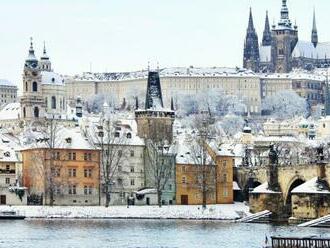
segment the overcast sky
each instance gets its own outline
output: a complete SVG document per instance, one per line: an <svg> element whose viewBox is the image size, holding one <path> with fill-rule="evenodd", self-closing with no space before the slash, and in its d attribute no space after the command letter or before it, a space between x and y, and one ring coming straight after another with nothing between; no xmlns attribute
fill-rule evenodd
<svg viewBox="0 0 330 248"><path fill-rule="evenodd" d="M266 9L269 10L270 22L277 21L280 14L281 0L23 0L0 0L0 56L0 78L6 78L20 85L23 63L27 55L29 44L29 36L33 37L37 57L41 55L44 39L55 71L62 74L74 74L89 70L91 62L93 72L139 70L147 67L147 62L151 61L154 66L158 60L161 67L184 66L226 66L230 67L242 65L242 51L245 33L247 27L249 6L253 8L254 22L261 41ZM312 12L315 5L317 16L317 23L320 41L330 41L329 24L329 18L330 0L288 0L291 20L297 22L299 29L299 39L309 40L312 26Z"/></svg>

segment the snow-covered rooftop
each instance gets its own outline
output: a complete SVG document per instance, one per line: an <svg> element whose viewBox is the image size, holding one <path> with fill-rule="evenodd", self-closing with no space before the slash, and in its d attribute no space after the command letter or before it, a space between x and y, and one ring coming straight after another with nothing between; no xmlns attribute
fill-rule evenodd
<svg viewBox="0 0 330 248"><path fill-rule="evenodd" d="M20 103L18 102L14 102L16 103L10 103L4 106L4 107L0 112L0 120L11 120L18 119L19 116L21 111Z"/></svg>
<svg viewBox="0 0 330 248"><path fill-rule="evenodd" d="M64 79L60 74L53 72L45 71L41 71L42 80L42 84L62 85L64 85L65 80Z"/></svg>
<svg viewBox="0 0 330 248"><path fill-rule="evenodd" d="M316 59L322 59L329 58L330 56L330 42L321 42L317 44L316 49L314 46L310 41L298 41L297 45L296 45L292 55L294 57L302 57Z"/></svg>
<svg viewBox="0 0 330 248"><path fill-rule="evenodd" d="M18 87L15 85L10 81L6 79L0 79L0 85L3 86L9 86Z"/></svg>
<svg viewBox="0 0 330 248"><path fill-rule="evenodd" d="M173 67L169 68L165 68L159 70L160 77L197 77L201 76L206 77L248 77L257 77L255 73L249 70L243 69L232 68L216 67ZM141 70L143 71L125 72L101 73L96 73L86 72L81 75L75 75L72 80L91 81L111 81L126 80L143 78L147 79L148 75L148 70Z"/></svg>
<svg viewBox="0 0 330 248"><path fill-rule="evenodd" d="M276 192L272 190L269 189L268 182L266 182L262 184L253 189L254 190L250 193L259 193L274 194L280 193L281 192Z"/></svg>
<svg viewBox="0 0 330 248"><path fill-rule="evenodd" d="M330 194L329 187L325 185L318 182L318 178L316 177L314 177L314 178L300 185L292 190L292 193L302 193L319 194Z"/></svg>

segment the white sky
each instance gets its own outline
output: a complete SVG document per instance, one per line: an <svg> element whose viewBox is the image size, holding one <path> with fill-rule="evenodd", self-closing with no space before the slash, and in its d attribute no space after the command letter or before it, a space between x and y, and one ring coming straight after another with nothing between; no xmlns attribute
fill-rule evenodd
<svg viewBox="0 0 330 248"><path fill-rule="evenodd" d="M23 66L29 48L29 37L33 36L37 57L41 55L44 39L55 71L62 74L74 74L89 70L92 61L92 71L120 71L139 70L147 67L147 62L151 61L154 67L159 60L160 67L183 66L242 66L242 49L248 21L249 6L253 9L254 22L261 42L265 13L268 9L271 24L279 19L281 0L23 0L0 0L0 31L1 35L0 44L0 78L7 78L20 86ZM288 0L291 21L297 21L300 39L309 40L311 31L313 6L316 8L318 32L320 41L330 41L330 35L328 31L330 0Z"/></svg>

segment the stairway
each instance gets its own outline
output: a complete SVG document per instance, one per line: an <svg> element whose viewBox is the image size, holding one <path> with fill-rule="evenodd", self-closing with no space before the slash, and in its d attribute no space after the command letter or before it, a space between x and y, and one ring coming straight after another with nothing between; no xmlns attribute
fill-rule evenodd
<svg viewBox="0 0 330 248"><path fill-rule="evenodd" d="M238 222L247 223L268 223L270 222L270 218L272 214L273 213L267 210L263 210L265 211L260 212L250 215L238 220Z"/></svg>
<svg viewBox="0 0 330 248"><path fill-rule="evenodd" d="M303 223L298 225L298 227L325 227L330 228L330 215L328 215L317 219L306 222Z"/></svg>

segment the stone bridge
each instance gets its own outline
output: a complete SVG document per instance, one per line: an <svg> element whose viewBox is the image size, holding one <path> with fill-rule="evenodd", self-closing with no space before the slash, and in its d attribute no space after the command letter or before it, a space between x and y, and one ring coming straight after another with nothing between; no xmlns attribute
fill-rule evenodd
<svg viewBox="0 0 330 248"><path fill-rule="evenodd" d="M291 202L291 196L290 192L296 187L309 180L320 175L320 166L315 164L310 164L306 165L294 165L278 166L278 181L280 185L283 196L284 201L287 203ZM253 167L245 168L247 167L236 168L234 171L234 179L238 184L244 193L244 199L247 200L248 196L249 188L253 188L267 181L268 166L262 167ZM325 170L326 180L330 186L330 165L329 163L324 166Z"/></svg>

